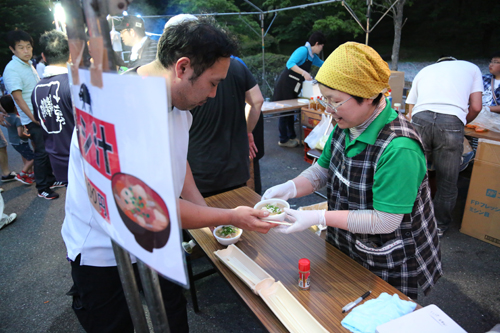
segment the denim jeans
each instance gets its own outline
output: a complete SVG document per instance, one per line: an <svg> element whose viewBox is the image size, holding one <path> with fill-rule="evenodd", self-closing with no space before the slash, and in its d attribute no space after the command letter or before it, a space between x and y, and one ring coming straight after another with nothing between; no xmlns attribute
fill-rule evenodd
<svg viewBox="0 0 500 333"><path fill-rule="evenodd" d="M32 122L26 125L32 141L34 145L34 169L35 175L36 187L39 193L43 191L48 189L56 180L53 174L51 166L49 157L45 149L45 144L43 135L43 131L42 127Z"/></svg>
<svg viewBox="0 0 500 333"><path fill-rule="evenodd" d="M295 116L286 116L284 117L280 117L279 120L279 124L280 142L283 143L287 142L290 139L295 139L296 135L294 125Z"/></svg>
<svg viewBox="0 0 500 333"><path fill-rule="evenodd" d="M412 119L412 123L420 135L424 145L425 153L428 163L433 165L436 172L436 192L433 200L436 219L439 227L449 224L452 220L452 212L455 206L458 192L457 182L463 149L464 125L458 117L451 115L437 113L430 111L423 111L414 115Z"/></svg>

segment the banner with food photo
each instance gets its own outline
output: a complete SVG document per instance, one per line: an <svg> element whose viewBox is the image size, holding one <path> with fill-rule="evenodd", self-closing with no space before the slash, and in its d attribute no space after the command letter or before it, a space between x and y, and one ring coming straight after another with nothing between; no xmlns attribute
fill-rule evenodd
<svg viewBox="0 0 500 333"><path fill-rule="evenodd" d="M79 70L79 82L71 87L75 110L78 139L83 161L88 198L94 208L93 215L110 237L122 247L167 278L183 285L187 285L187 279L181 242L181 229L174 187L175 169L171 162L170 130L166 83L164 79L151 77L146 78L135 75L102 74L103 88L95 87L90 83L91 75L88 70Z"/></svg>

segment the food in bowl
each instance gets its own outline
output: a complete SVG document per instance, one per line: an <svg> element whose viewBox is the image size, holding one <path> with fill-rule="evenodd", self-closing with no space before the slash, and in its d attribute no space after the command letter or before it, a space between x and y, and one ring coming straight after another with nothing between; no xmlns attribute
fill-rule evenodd
<svg viewBox="0 0 500 333"><path fill-rule="evenodd" d="M233 244L237 242L241 236L243 231L242 229L229 225L222 225L214 229L213 234L216 239L220 244L224 245L228 245Z"/></svg>
<svg viewBox="0 0 500 333"><path fill-rule="evenodd" d="M231 238L236 237L239 233L239 228L232 226L222 226L222 228L218 229L216 233L216 235L222 238Z"/></svg>
<svg viewBox="0 0 500 333"><path fill-rule="evenodd" d="M286 216L284 209L287 208L291 208L287 201L280 199L275 198L263 200L258 203L254 206L254 209L269 211L269 216L268 216L262 220L280 221L284 221Z"/></svg>
<svg viewBox="0 0 500 333"><path fill-rule="evenodd" d="M269 203L271 204L267 204L260 209L263 210L264 210L269 212L271 216L274 215L278 215L282 213L283 213L284 206L279 204L280 203L273 203L275 204Z"/></svg>

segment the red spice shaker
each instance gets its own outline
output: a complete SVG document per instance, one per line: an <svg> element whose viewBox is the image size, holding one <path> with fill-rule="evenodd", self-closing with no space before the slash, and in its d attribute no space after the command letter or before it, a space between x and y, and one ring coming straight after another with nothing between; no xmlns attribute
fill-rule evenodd
<svg viewBox="0 0 500 333"><path fill-rule="evenodd" d="M299 288L303 289L304 290L308 290L310 286L310 279L309 281L310 274L310 261L306 258L301 258L298 263L299 271L299 279L298 284Z"/></svg>

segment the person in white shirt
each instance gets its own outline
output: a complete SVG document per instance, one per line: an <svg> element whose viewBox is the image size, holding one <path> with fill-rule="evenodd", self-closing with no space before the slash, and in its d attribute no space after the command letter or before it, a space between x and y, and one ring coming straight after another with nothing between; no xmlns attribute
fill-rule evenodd
<svg viewBox="0 0 500 333"><path fill-rule="evenodd" d="M45 76L43 74L46 66L42 56L41 55L37 57L37 59L36 70L38 74L40 79L41 79Z"/></svg>
<svg viewBox="0 0 500 333"><path fill-rule="evenodd" d="M192 115L187 111L206 102L208 98L215 97L218 84L226 77L230 62L230 55L236 51L236 45L222 30L207 20L199 20L176 24L166 29L160 39L158 57L155 61L127 72L129 74L162 77L166 80L171 92L172 112L168 112L169 120L175 123L174 127L176 142L173 160L177 164L173 166L183 176L178 178L174 186L176 196L180 196L179 205L183 229L210 227L223 224L234 225L243 229L265 233L276 225L260 221L269 213L248 207L238 207L234 209L220 209L207 207L205 201L196 187L187 158L189 131L192 121ZM66 215L62 228L62 234L68 253L74 285L70 293L73 297L73 309L85 330L95 332L133 332L134 330L119 276L110 238L91 215L92 208L87 193L81 155L79 151L78 142L74 131L71 145L68 178L69 183L66 195ZM160 277L160 285L171 332L188 332L186 304L181 287Z"/></svg>
<svg viewBox="0 0 500 333"><path fill-rule="evenodd" d="M470 62L457 60L452 57L441 57L436 63L426 67L419 72L414 80L406 102L409 106L410 117L414 126L422 138L428 163L432 165L436 172L436 191L433 201L440 236L442 236L452 221L452 212L455 205L458 192L457 184L463 150L464 126L475 119L481 110L481 99L483 88L481 73L478 67Z"/></svg>

